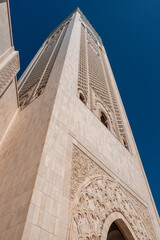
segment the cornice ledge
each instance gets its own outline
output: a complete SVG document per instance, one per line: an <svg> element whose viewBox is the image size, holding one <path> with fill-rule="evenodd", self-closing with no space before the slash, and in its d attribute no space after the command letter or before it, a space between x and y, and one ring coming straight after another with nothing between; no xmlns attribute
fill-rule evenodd
<svg viewBox="0 0 160 240"><path fill-rule="evenodd" d="M1 67L0 68L0 99L4 93L13 80L13 79L16 75L19 70L20 70L19 57L19 53L16 51L14 51L11 55L9 60Z"/></svg>

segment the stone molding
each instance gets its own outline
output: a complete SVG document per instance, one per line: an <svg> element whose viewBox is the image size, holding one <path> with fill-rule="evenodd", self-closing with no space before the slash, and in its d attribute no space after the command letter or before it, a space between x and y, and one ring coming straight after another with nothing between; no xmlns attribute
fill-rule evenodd
<svg viewBox="0 0 160 240"><path fill-rule="evenodd" d="M71 220L69 228L70 230L68 239L87 239L91 240L96 239L103 240L103 231L107 218L113 213L118 213L122 214L125 219L128 223L130 227L133 231L137 239L142 240L152 240L156 239L154 233L149 212L147 208L135 197L124 188L112 177L105 171L100 167L90 158L79 149L75 145L73 148L72 162L71 175L71 186L70 190L71 210Z"/></svg>
<svg viewBox="0 0 160 240"><path fill-rule="evenodd" d="M19 70L20 70L19 60L19 56L18 52L14 52L14 55L13 56L5 65L0 71L0 97L2 96L5 91L11 83Z"/></svg>
<svg viewBox="0 0 160 240"><path fill-rule="evenodd" d="M116 222L116 224L124 235L127 240L129 239L130 240L137 240L137 238L134 233L134 232L131 227L130 225L124 217L120 212L114 212L110 214L107 218L105 222L104 227L102 233L102 240L106 240L106 235L107 237L111 224L114 222Z"/></svg>

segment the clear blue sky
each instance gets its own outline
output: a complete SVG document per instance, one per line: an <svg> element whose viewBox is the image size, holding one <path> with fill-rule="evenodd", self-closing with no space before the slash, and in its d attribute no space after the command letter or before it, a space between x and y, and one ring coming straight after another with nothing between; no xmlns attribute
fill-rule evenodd
<svg viewBox="0 0 160 240"><path fill-rule="evenodd" d="M15 48L20 52L20 56L21 70L18 76L21 75L41 45L52 30L78 6L102 38L105 47L110 61L111 65L129 120L139 151L158 210L160 214L160 0L120 0L114 0L110 1L106 0L93 1L87 0L68 0L54 1L48 0L44 1L40 0L27 1L17 0L10 0L13 35Z"/></svg>

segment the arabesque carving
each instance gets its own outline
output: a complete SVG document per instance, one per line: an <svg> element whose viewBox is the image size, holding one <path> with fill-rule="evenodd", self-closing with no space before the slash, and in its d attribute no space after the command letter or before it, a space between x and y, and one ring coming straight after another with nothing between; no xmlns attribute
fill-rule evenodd
<svg viewBox="0 0 160 240"><path fill-rule="evenodd" d="M148 210L143 204L111 177L107 173L85 154L81 150L76 147L74 147L73 153L71 183L71 190L70 195L72 202L72 217L70 229L69 239L88 240L102 240L102 233L105 222L107 218L111 213L115 212L119 212L123 215L130 225L138 240L155 240L153 229L148 211Z"/></svg>
<svg viewBox="0 0 160 240"><path fill-rule="evenodd" d="M72 158L73 158L71 172L72 170L71 179L71 184L70 195L71 199L74 199L76 193L79 187L79 185L83 183L86 179L86 177L90 178L91 176L98 175L106 175L106 173L103 169L99 168L97 168L97 164L89 158L89 157L76 147L74 147Z"/></svg>
<svg viewBox="0 0 160 240"><path fill-rule="evenodd" d="M3 68L0 72L0 97L12 81L13 79L16 75L20 68L19 62L19 58L18 51L14 56Z"/></svg>

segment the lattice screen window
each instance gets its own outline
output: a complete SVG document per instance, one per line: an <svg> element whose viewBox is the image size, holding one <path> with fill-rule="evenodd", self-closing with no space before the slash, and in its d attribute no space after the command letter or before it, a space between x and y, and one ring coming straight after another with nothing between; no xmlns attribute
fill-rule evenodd
<svg viewBox="0 0 160 240"><path fill-rule="evenodd" d="M78 95L80 99L83 103L87 104L88 98L90 95L89 105L88 105L91 110L97 117L107 128L129 151L129 146L127 136L123 125L122 118L120 113L119 108L112 84L108 75L102 49L99 44L94 35L82 22L81 24L81 30L80 53L79 61L78 84Z"/></svg>
<svg viewBox="0 0 160 240"><path fill-rule="evenodd" d="M110 128L110 126L108 118L104 113L104 112L101 111L101 114L100 119L104 126L108 128L109 130Z"/></svg>
<svg viewBox="0 0 160 240"><path fill-rule="evenodd" d="M50 74L57 56L61 45L68 26L69 21L66 24L62 26L54 32L53 33L44 44L32 63L31 62L31 67L22 81L19 86L19 99L21 110L36 98L42 94L48 81Z"/></svg>
<svg viewBox="0 0 160 240"><path fill-rule="evenodd" d="M80 99L83 103L87 104L88 96L88 88L87 71L87 67L86 50L85 33L85 28L83 24L81 24L81 32L80 49L79 63L78 76L78 94Z"/></svg>
<svg viewBox="0 0 160 240"><path fill-rule="evenodd" d="M89 31L87 29L87 40L89 44L90 44L92 48L99 57L99 48L96 41L95 40Z"/></svg>
<svg viewBox="0 0 160 240"><path fill-rule="evenodd" d="M89 76L90 84L95 91L103 100L111 109L112 107L111 102L108 89L106 83L105 77L102 66L101 60L99 56L96 53L91 46L91 45L88 44L88 60L89 72Z"/></svg>
<svg viewBox="0 0 160 240"><path fill-rule="evenodd" d="M110 78L106 67L105 66L105 62L103 54L102 57L105 73L107 77L107 81L109 88L110 93L112 101L112 103L114 114L115 115L118 128L119 139L121 142L125 147L127 149L130 151L127 135L125 130L121 115L121 112L120 114L118 103L114 92Z"/></svg>

